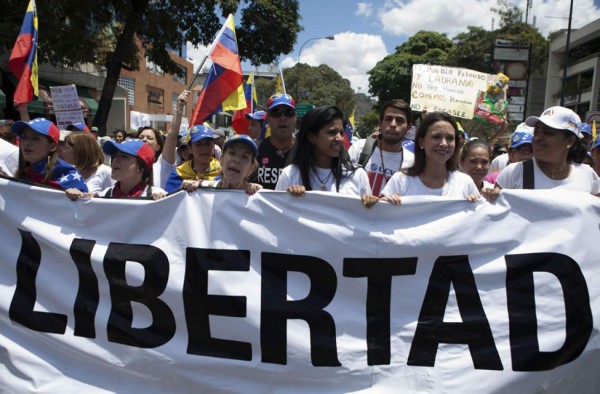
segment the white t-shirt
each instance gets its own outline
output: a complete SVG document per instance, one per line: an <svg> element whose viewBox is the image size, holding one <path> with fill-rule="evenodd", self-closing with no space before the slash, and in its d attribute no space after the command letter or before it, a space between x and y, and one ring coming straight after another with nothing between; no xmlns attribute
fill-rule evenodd
<svg viewBox="0 0 600 394"><path fill-rule="evenodd" d="M568 177L562 180L553 180L545 175L538 166L536 160L533 160L534 166L534 189L564 189L584 191L592 194L596 194L600 193L600 178L589 165L572 163L571 165L571 171ZM496 181L499 186L505 189L523 189L523 163L519 162L510 164L501 172Z"/></svg>
<svg viewBox="0 0 600 394"><path fill-rule="evenodd" d="M430 188L423 184L419 176L409 176L401 172L395 173L381 193L384 196L388 196L394 193L398 193L402 196L417 195L431 195L455 198L465 198L471 195L478 195L479 191L471 177L459 171L450 171L446 182L443 187L435 189Z"/></svg>
<svg viewBox="0 0 600 394"><path fill-rule="evenodd" d="M503 170L508 164L509 160L509 156L508 153L504 153L494 158L491 163L488 170L488 174L494 173L494 172Z"/></svg>
<svg viewBox="0 0 600 394"><path fill-rule="evenodd" d="M406 149L404 149L400 152L390 152L382 151L377 146L365 166L373 193L373 195L378 196L392 176L402 168L407 168L413 165L414 159L414 154ZM366 139L361 139L352 145L348 152L351 159L354 163L358 163L360 159L360 155L366 142ZM383 155L383 164L381 159Z"/></svg>
<svg viewBox="0 0 600 394"><path fill-rule="evenodd" d="M176 167L175 163L171 164L166 161L161 154L158 159L153 165L153 184L158 187L164 189L166 185L170 175Z"/></svg>
<svg viewBox="0 0 600 394"><path fill-rule="evenodd" d="M19 148L5 140L0 138L0 169L8 176L13 177L16 172L18 168Z"/></svg>
<svg viewBox="0 0 600 394"><path fill-rule="evenodd" d="M108 166L103 164L98 167L97 171L87 178L85 180L89 192L96 193L94 192L99 192L113 185L114 185L115 181L111 179L112 168Z"/></svg>
<svg viewBox="0 0 600 394"><path fill-rule="evenodd" d="M362 168L357 168L352 176L344 176L340 182L339 193L360 196L363 194L371 194L371 190L368 177L366 171ZM325 191L336 192L335 178L331 169L325 169L316 167L316 173L310 170L310 180L312 191ZM280 174L275 190L285 191L289 186L296 185L303 185L300 172L297 166L292 164L285 167Z"/></svg>

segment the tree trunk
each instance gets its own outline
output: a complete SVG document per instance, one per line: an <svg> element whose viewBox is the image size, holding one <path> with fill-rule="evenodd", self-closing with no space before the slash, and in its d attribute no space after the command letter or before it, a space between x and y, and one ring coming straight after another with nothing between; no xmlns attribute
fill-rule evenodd
<svg viewBox="0 0 600 394"><path fill-rule="evenodd" d="M112 58L108 66L106 76L103 87L98 109L93 122L94 126L98 127L100 135L106 135L106 125L113 98L118 81L126 48L130 45L133 40L150 0L131 0L132 11L127 20L122 34L119 38Z"/></svg>

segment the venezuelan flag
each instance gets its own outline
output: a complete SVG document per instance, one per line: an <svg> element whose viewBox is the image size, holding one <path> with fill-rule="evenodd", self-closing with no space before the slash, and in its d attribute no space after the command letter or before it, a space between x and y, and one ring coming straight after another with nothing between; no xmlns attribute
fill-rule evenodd
<svg viewBox="0 0 600 394"><path fill-rule="evenodd" d="M246 103L246 108L236 111L233 117L232 122L232 126L237 134L248 134L249 125L249 121L245 115L253 113L257 107L256 98L256 90L254 84L254 76L252 71L248 77L248 78L244 87L244 92Z"/></svg>
<svg viewBox="0 0 600 394"><path fill-rule="evenodd" d="M9 59L9 68L18 80L17 87L14 94L14 103L19 104L26 103L31 101L38 96L38 69L36 45L38 40L38 21L35 0L30 0L19 35L18 36Z"/></svg>
<svg viewBox="0 0 600 394"><path fill-rule="evenodd" d="M246 107L243 84L243 77L237 45L233 15L230 14L218 35L209 52L209 56L213 63L198 99L192 116L191 125L203 124L214 113L230 110L238 110Z"/></svg>
<svg viewBox="0 0 600 394"><path fill-rule="evenodd" d="M356 110L354 109L352 114L349 119L344 130L344 145L346 149L350 149L349 148L352 144L352 137L353 133L355 116L355 112Z"/></svg>

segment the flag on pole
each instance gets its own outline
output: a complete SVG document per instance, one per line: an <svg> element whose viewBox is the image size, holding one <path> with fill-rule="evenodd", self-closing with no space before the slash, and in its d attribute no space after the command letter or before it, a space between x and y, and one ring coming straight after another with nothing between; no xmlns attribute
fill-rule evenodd
<svg viewBox="0 0 600 394"><path fill-rule="evenodd" d="M232 126L237 134L248 134L249 125L249 121L245 114L252 114L257 107L256 96L257 98L256 91L254 84L254 75L252 71L248 77L248 78L244 87L244 92L246 103L246 108L238 110L235 113L232 120Z"/></svg>
<svg viewBox="0 0 600 394"><path fill-rule="evenodd" d="M202 124L211 116L216 113L229 110L238 110L246 107L243 84L243 77L236 39L233 15L230 14L209 50L208 55L213 62L193 112L191 125Z"/></svg>
<svg viewBox="0 0 600 394"><path fill-rule="evenodd" d="M283 73L281 69L278 70L278 75L274 94L286 94L285 81L284 83Z"/></svg>
<svg viewBox="0 0 600 394"><path fill-rule="evenodd" d="M278 76L276 82L275 90L274 94L287 94L286 92L285 83L282 70L281 67L278 71ZM266 127L263 127L259 140L263 140L266 138L270 137L271 133L270 125L266 124Z"/></svg>
<svg viewBox="0 0 600 394"><path fill-rule="evenodd" d="M30 0L29 4L26 11L22 26L9 59L9 68L18 80L18 83L14 95L14 103L19 104L33 101L38 95L38 68L36 47L38 39L38 21L35 0Z"/></svg>
<svg viewBox="0 0 600 394"><path fill-rule="evenodd" d="M356 110L354 109L352 114L349 118L349 120L344 130L344 145L346 149L350 149L349 148L352 144L352 138L354 125L355 113Z"/></svg>

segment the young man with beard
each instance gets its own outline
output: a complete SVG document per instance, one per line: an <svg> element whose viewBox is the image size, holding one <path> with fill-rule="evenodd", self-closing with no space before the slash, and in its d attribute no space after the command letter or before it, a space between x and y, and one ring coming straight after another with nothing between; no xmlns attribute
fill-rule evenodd
<svg viewBox="0 0 600 394"><path fill-rule="evenodd" d="M286 166L290 150L293 146L294 140L293 134L295 129L296 122L295 103L292 97L287 94L277 94L270 97L268 105L267 121L271 130L271 135L260 143L258 153L258 168L256 182L260 184L265 188L274 190L278 180L280 172Z"/></svg>
<svg viewBox="0 0 600 394"><path fill-rule="evenodd" d="M403 148L403 141L407 132L412 126L412 113L409 104L399 98L385 103L380 113L379 136L374 143L368 139L359 140L352 145L348 152L352 161L363 166L367 171L373 195L379 196L381 191L393 174L401 169L411 167L414 161L414 154Z"/></svg>

